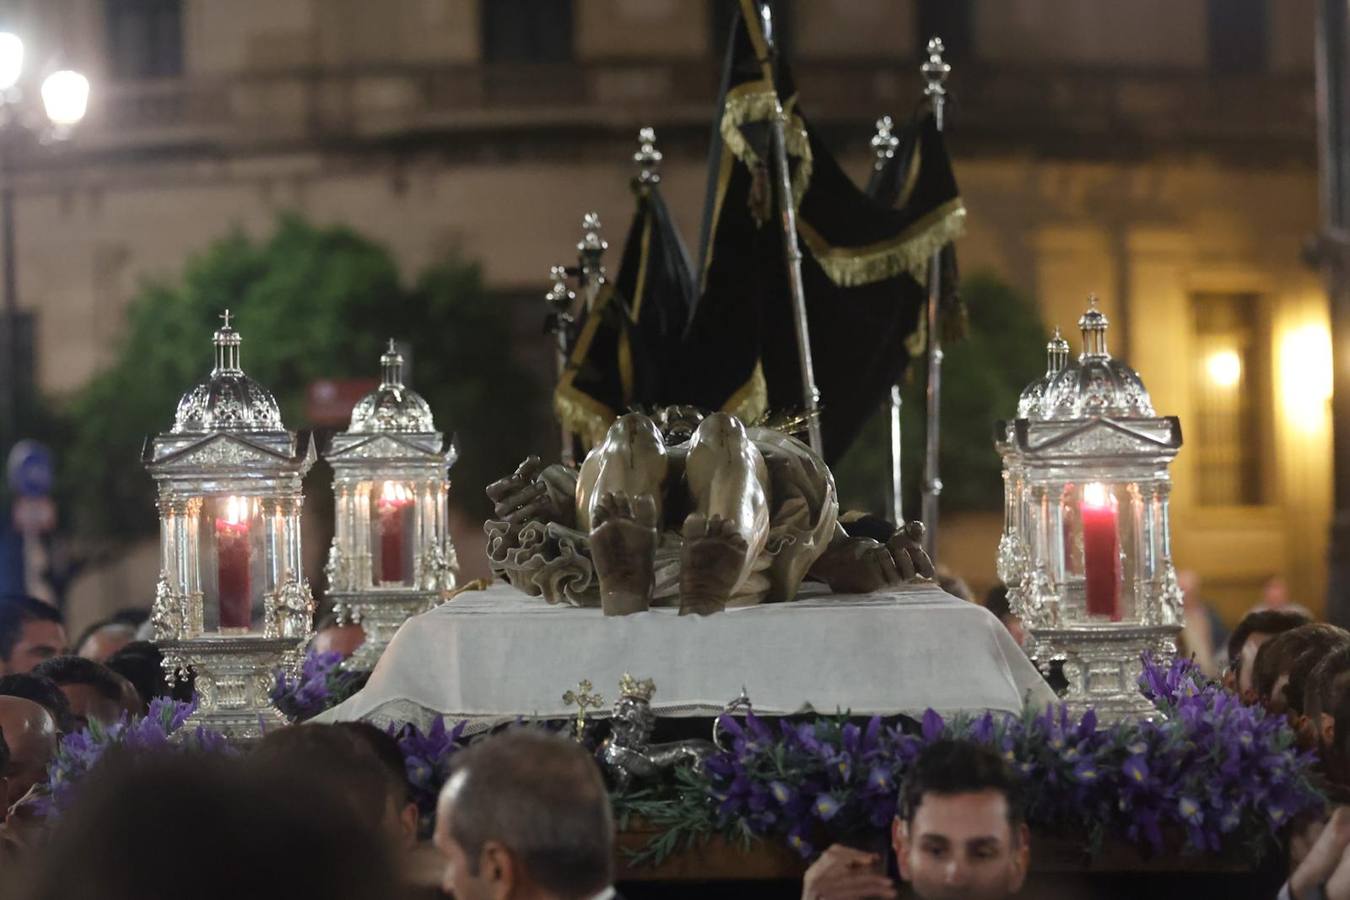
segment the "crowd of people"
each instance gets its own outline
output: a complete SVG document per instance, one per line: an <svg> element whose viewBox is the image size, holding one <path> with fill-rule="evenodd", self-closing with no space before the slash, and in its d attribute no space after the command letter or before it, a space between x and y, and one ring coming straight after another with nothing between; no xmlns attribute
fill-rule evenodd
<svg viewBox="0 0 1350 900"><path fill-rule="evenodd" d="M461 750L439 800L432 841L419 841L419 814L400 749L389 733L366 723L297 725L271 732L246 755L207 759L151 754L112 755L89 777L74 806L53 824L38 816L33 802L63 735L144 712L152 699L169 694L154 644L137 638L144 621L131 611L96 624L70 643L60 612L35 599L0 598L0 796L5 799L0 834L0 897L152 900L157 897L546 898L608 900L614 893L615 827L605 784L593 759L580 745L539 728L517 727ZM1001 756L978 744L948 740L926 747L898 792L889 853L832 845L806 871L800 890L810 900L894 897L998 899L1021 890L1035 849L1024 818L1019 781ZM1222 642L1224 684L1242 698L1288 720L1300 742L1319 756L1318 778L1332 805L1328 818L1296 823L1290 834L1289 876L1280 900L1350 900L1350 633L1287 603L1252 610ZM1019 641L1024 636L1004 594L994 592L985 603ZM354 648L352 637L333 622L317 638L344 653Z"/></svg>

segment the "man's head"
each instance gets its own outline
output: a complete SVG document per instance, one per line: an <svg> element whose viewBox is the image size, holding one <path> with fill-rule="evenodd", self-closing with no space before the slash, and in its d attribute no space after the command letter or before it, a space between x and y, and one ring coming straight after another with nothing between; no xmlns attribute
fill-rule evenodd
<svg viewBox="0 0 1350 900"><path fill-rule="evenodd" d="M365 640L365 634L362 625L348 622L339 622L332 614L322 617L317 624L309 648L316 653L324 653L339 652L344 659L352 656Z"/></svg>
<svg viewBox="0 0 1350 900"><path fill-rule="evenodd" d="M903 786L892 836L900 874L923 900L991 900L1009 896L1021 889L1029 862L1029 831L1022 817L1017 781L999 755L990 749L968 741L944 739L922 750Z"/></svg>
<svg viewBox="0 0 1350 900"><path fill-rule="evenodd" d="M1262 645L1256 655L1252 668L1252 686L1259 701L1272 713L1302 716L1307 681L1317 663L1333 650L1350 642L1350 633L1338 627L1323 623L1312 623L1278 634Z"/></svg>
<svg viewBox="0 0 1350 900"><path fill-rule="evenodd" d="M1025 646L1025 631L1020 617L1013 612L1011 608L1007 585L997 584L986 593L983 606L998 618L1019 646Z"/></svg>
<svg viewBox="0 0 1350 900"><path fill-rule="evenodd" d="M357 812L362 820L381 830L393 845L404 843L397 812L391 809L391 796L397 792L401 798L404 793L404 782L395 783L389 769L373 749L369 741L351 729L337 725L303 724L268 732L253 754L258 761L283 767L308 768L328 784L339 786L339 793Z"/></svg>
<svg viewBox="0 0 1350 900"><path fill-rule="evenodd" d="M47 766L56 751L58 739L55 722L46 709L31 700L8 696L0 696L0 728L9 751L9 763L0 774L7 780L6 807L11 806L20 799L36 784L45 778Z"/></svg>
<svg viewBox="0 0 1350 900"><path fill-rule="evenodd" d="M1262 644L1276 635L1310 623L1311 619L1303 612L1292 610L1261 609L1247 613L1230 635L1227 648L1228 660L1228 669L1225 675L1225 685L1249 702L1254 699L1252 674L1255 657Z"/></svg>
<svg viewBox="0 0 1350 900"><path fill-rule="evenodd" d="M50 679L67 698L77 728L83 728L91 719L106 725L114 723L124 714L139 714L143 705L129 681L102 664L76 656L59 656L43 662L33 669L33 674Z"/></svg>
<svg viewBox="0 0 1350 900"><path fill-rule="evenodd" d="M1350 758L1343 757L1337 751L1338 744L1335 723L1335 710L1341 707L1343 699L1350 694L1350 643L1334 649L1317 662L1307 679L1304 692L1303 707L1307 728L1315 738L1328 774L1339 783L1350 781Z"/></svg>
<svg viewBox="0 0 1350 900"><path fill-rule="evenodd" d="M47 678L28 673L0 676L0 696L13 696L33 701L46 709L52 716L60 733L67 734L77 730L68 699L57 685Z"/></svg>
<svg viewBox="0 0 1350 900"><path fill-rule="evenodd" d="M12 595L0 598L0 675L29 672L41 661L65 653L67 642L63 616L53 607L31 597Z"/></svg>
<svg viewBox="0 0 1350 900"><path fill-rule="evenodd" d="M544 732L519 728L484 741L456 754L453 771L439 799L434 843L448 861L442 887L460 900L482 900L525 897L546 897L581 900L604 890L612 881L614 829L607 793L594 760L578 744Z"/></svg>
<svg viewBox="0 0 1350 900"><path fill-rule="evenodd" d="M368 722L356 721L339 723L334 727L347 732L365 745L379 762L383 773L386 792L384 822L385 830L398 843L409 849L416 845L418 835L419 813L407 775L405 761L397 741L386 732Z"/></svg>
<svg viewBox="0 0 1350 900"><path fill-rule="evenodd" d="M46 853L34 860L30 886L23 894L31 900L176 900L189 895L195 900L289 900L302 896L331 900L365 900L401 897L389 853L374 831L316 774L304 768L194 754L142 754L101 762L82 784L74 805L63 814Z"/></svg>
<svg viewBox="0 0 1350 900"><path fill-rule="evenodd" d="M127 623L108 620L95 624L86 629L74 646L76 655L102 663L125 646L135 640L136 628Z"/></svg>

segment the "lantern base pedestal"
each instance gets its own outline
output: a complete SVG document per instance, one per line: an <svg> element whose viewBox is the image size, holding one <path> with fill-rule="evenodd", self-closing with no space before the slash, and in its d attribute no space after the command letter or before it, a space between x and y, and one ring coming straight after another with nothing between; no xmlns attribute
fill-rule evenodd
<svg viewBox="0 0 1350 900"><path fill-rule="evenodd" d="M1159 716L1157 708L1141 693L1138 684L1142 671L1142 655L1147 652L1166 664L1177 655L1176 639L1181 629L1178 625L1152 626L1120 624L1030 630L1034 646L1028 648L1037 664L1061 659L1068 684L1062 699L1074 714L1080 715L1090 708L1095 710L1099 723L1106 724L1127 719L1149 719Z"/></svg>
<svg viewBox="0 0 1350 900"><path fill-rule="evenodd" d="M163 653L166 676L172 680L176 672L192 668L199 705L184 725L184 734L200 726L221 733L233 741L246 742L258 740L268 731L288 725L289 721L272 703L270 696L278 668L296 668L301 641L295 638L269 638L258 636L223 636L206 635L193 639L160 641L158 645Z"/></svg>
<svg viewBox="0 0 1350 900"><path fill-rule="evenodd" d="M441 600L440 592L418 591L378 592L373 591L368 593L330 593L338 620L356 622L362 626L365 636L364 641L352 656L343 662L343 668L357 671L373 669L394 636L406 620L434 608Z"/></svg>

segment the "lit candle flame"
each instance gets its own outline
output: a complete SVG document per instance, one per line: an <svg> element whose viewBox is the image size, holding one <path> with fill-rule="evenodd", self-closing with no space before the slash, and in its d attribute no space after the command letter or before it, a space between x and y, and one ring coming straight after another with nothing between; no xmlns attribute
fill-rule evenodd
<svg viewBox="0 0 1350 900"><path fill-rule="evenodd" d="M1111 506L1111 499L1107 488L1103 483L1093 482L1084 485L1082 502L1084 506L1101 509Z"/></svg>
<svg viewBox="0 0 1350 900"><path fill-rule="evenodd" d="M224 499L224 515L220 518L223 523L234 526L245 524L252 516L251 504L248 498L233 496Z"/></svg>
<svg viewBox="0 0 1350 900"><path fill-rule="evenodd" d="M402 506L412 501L412 492L405 483L393 481L385 481L381 491L380 500L382 504L390 506Z"/></svg>

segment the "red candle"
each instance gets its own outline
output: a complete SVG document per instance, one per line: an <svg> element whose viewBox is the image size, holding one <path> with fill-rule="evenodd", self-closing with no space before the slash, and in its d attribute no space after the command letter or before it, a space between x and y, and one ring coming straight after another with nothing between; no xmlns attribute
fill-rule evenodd
<svg viewBox="0 0 1350 900"><path fill-rule="evenodd" d="M1113 622L1121 619L1119 605L1121 577L1122 577L1116 500L1104 484L1090 483L1084 486L1080 509L1082 525L1087 614L1094 616L1108 616Z"/></svg>
<svg viewBox="0 0 1350 900"><path fill-rule="evenodd" d="M224 515L215 519L215 534L218 568L217 581L220 628L248 628L251 624L251 548L249 536L249 501L243 498L229 497L224 500Z"/></svg>
<svg viewBox="0 0 1350 900"><path fill-rule="evenodd" d="M378 503L380 538L380 582L401 582L405 580L404 547L405 513L413 501L411 494L406 486L398 482L385 482Z"/></svg>

